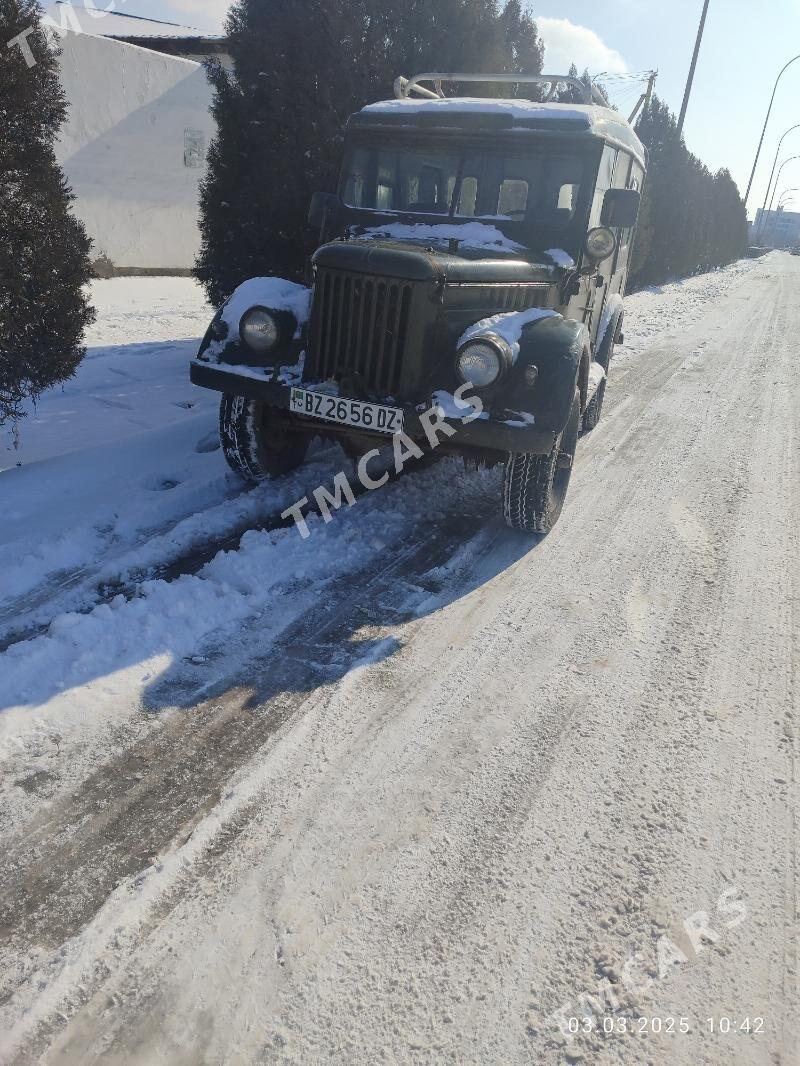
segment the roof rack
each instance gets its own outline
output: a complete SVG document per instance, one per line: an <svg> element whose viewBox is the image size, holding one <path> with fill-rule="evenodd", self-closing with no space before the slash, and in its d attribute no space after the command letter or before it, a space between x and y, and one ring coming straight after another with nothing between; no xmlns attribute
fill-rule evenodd
<svg viewBox="0 0 800 1066"><path fill-rule="evenodd" d="M608 107L607 102L595 85L588 85L575 76L548 74L533 75L511 74L483 74L427 72L413 76L409 79L401 76L396 79L394 85L395 96L399 99L409 99L415 93L426 98L435 99L444 99L442 83L489 83L545 85L550 86L543 102L552 102L557 94L559 84L575 88L579 93L584 104L595 104ZM426 88L422 82L433 84L433 89Z"/></svg>

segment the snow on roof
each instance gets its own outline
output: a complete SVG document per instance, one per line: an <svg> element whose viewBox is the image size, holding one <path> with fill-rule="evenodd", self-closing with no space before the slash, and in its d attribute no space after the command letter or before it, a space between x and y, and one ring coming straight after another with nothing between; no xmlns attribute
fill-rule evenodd
<svg viewBox="0 0 800 1066"><path fill-rule="evenodd" d="M577 131L623 143L643 159L645 150L632 128L623 115L612 109L593 104L544 103L522 99L466 97L453 97L435 100L410 98L385 100L368 105L358 114L366 116L384 116L400 119L407 115L431 116L439 114L448 117L447 125L452 126L452 117L461 114L505 115L511 117L512 123L545 128L548 123L557 123L560 128L572 126Z"/></svg>
<svg viewBox="0 0 800 1066"><path fill-rule="evenodd" d="M45 14L63 28L74 31L77 23L81 32L97 36L119 38L145 38L223 40L222 36L178 24L115 11L106 11L101 8L89 9L78 4L66 3L60 0L45 6Z"/></svg>
<svg viewBox="0 0 800 1066"><path fill-rule="evenodd" d="M363 113L403 112L407 114L435 113L440 111L469 113L508 114L515 118L557 118L578 121L587 121L592 112L602 109L594 105L550 104L520 99L473 97L453 97L436 100L409 98L380 101L366 106Z"/></svg>

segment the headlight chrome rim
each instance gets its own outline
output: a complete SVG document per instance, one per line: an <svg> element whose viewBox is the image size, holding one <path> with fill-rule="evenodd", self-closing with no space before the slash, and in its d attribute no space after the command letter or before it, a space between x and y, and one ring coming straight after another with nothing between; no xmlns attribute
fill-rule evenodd
<svg viewBox="0 0 800 1066"><path fill-rule="evenodd" d="M239 323L239 335L244 344L253 352L260 355L266 354L276 346L280 338L280 327L275 315L268 308L256 306L248 309L242 316Z"/></svg>
<svg viewBox="0 0 800 1066"><path fill-rule="evenodd" d="M587 233L585 243L585 250L590 259L595 263L603 262L615 252L617 244L616 236L610 228L602 226L594 228Z"/></svg>
<svg viewBox="0 0 800 1066"><path fill-rule="evenodd" d="M512 352L509 344L501 336L491 333L473 335L458 349L456 361L456 371L461 380L476 389L487 389L497 384L504 376L512 362ZM474 368L470 373L465 367L465 356L477 355L476 349L482 349L485 359L484 366L488 369L494 369L493 375L488 377L484 375L482 380L476 380L477 375ZM491 367L490 358L494 360L494 367Z"/></svg>

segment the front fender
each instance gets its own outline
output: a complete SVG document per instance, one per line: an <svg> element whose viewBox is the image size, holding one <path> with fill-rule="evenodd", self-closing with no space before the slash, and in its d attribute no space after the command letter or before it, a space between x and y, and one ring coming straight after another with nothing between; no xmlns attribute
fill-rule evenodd
<svg viewBox="0 0 800 1066"><path fill-rule="evenodd" d="M589 336L584 324L558 316L547 318L523 327L519 343L519 355L515 368L515 377L522 374L527 366L536 365L538 372L535 384L530 391L530 397L525 406L534 416L537 427L559 433L567 423L576 388L581 385L579 377L584 353L589 349Z"/></svg>
<svg viewBox="0 0 800 1066"><path fill-rule="evenodd" d="M253 277L239 285L217 311L204 337L198 352L198 358L208 361L219 361L231 364L263 365L267 366L294 363L305 346L305 335L310 312L312 289L289 280L273 277ZM279 338L277 344L265 354L254 353L242 340L239 331L241 319L251 308L260 308L271 313L278 322Z"/></svg>

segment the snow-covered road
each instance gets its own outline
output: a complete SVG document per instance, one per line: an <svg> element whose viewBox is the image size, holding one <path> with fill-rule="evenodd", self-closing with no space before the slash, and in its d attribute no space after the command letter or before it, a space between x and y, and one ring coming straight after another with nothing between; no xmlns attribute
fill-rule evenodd
<svg viewBox="0 0 800 1066"><path fill-rule="evenodd" d="M244 494L213 448L214 401L178 378L192 329L152 330L144 353L110 311L96 326L107 331L67 392L45 398L15 465L0 474L8 515L0 542L0 766L4 859L0 901L0 1061L12 1063L456 1062L791 1063L798 1047L796 801L798 522L797 379L800 260L779 254L629 299L624 345L612 366L603 421L580 445L567 505L555 531L541 542L506 531L498 517L499 473L468 473L449 460L368 494L305 541L274 521L281 509L343 466L337 449L319 448L304 471ZM106 400L129 407L81 436L68 411L111 410ZM124 397L111 385L127 372Z"/></svg>

